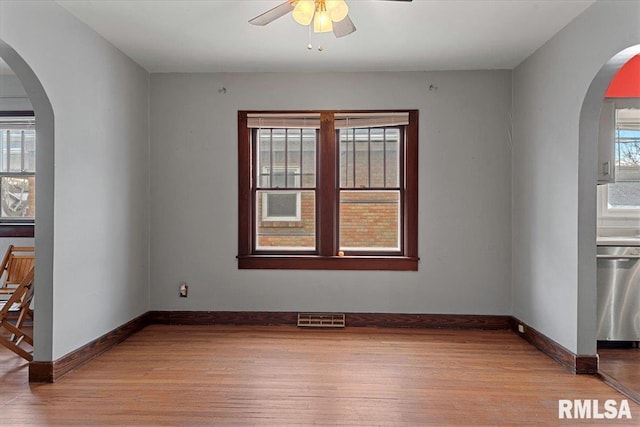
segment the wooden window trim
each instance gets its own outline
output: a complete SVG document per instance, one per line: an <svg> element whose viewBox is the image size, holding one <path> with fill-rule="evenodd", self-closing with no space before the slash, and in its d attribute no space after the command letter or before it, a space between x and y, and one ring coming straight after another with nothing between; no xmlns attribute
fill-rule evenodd
<svg viewBox="0 0 640 427"><path fill-rule="evenodd" d="M320 111L238 111L238 269L287 269L310 270L382 270L417 271L419 259L418 254L418 110L339 111L322 110ZM406 127L406 140L404 154L404 204L401 210L403 217L403 232L401 237L402 255L361 254L350 256L337 256L338 235L337 216L339 189L337 184L338 176L336 167L338 154L336 148L335 129L333 117L335 113L351 113L373 112L407 112L409 116L409 123ZM247 115L252 114L294 113L319 113L321 129L317 157L317 176L322 178L317 183L317 200L330 200L334 202L316 204L316 221L317 253L279 254L257 254L253 252L253 242L255 209L252 197L252 171L255 167L255 161L252 157L251 132L247 125Z"/></svg>
<svg viewBox="0 0 640 427"><path fill-rule="evenodd" d="M402 256L345 256L341 257L337 256L299 255L248 255L244 256L238 256L238 268L243 269L280 269L303 270L380 270L403 271L418 271L418 260L420 259Z"/></svg>
<svg viewBox="0 0 640 427"><path fill-rule="evenodd" d="M0 223L0 237L23 237L30 238L34 237L34 233L35 227L32 219L30 222L18 223L10 223L4 222Z"/></svg>

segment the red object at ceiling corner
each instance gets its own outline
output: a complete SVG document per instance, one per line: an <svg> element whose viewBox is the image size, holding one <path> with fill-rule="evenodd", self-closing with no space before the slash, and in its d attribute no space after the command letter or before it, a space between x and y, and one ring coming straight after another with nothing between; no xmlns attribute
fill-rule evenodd
<svg viewBox="0 0 640 427"><path fill-rule="evenodd" d="M607 90L605 97L610 98L640 98L640 55L635 55L621 67L612 80Z"/></svg>

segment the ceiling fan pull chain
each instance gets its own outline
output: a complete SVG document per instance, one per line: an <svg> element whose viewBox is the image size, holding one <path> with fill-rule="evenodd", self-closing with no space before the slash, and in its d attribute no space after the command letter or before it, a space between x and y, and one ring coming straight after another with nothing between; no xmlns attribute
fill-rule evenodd
<svg viewBox="0 0 640 427"><path fill-rule="evenodd" d="M318 44L317 49L320 53L321 52L324 50L323 42L322 44L324 38L325 40L325 35L322 33L318 33L316 37L317 43Z"/></svg>

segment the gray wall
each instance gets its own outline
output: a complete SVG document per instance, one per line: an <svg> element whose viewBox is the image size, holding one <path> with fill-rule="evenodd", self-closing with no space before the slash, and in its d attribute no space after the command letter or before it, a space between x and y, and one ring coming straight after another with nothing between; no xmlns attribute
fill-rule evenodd
<svg viewBox="0 0 640 427"><path fill-rule="evenodd" d="M148 218L149 171L148 138L148 73L54 2L24 2L2 1L0 5L0 41L12 49L5 49L3 57L21 79L31 98L42 95L34 91L27 67L20 63L23 59L42 85L53 109L54 121L44 130L53 130L54 136L38 133L38 193L36 227L37 264L36 271L36 360L54 360L147 311L149 307ZM52 117L38 117L39 103L34 103L37 123L45 122Z"/></svg>
<svg viewBox="0 0 640 427"><path fill-rule="evenodd" d="M151 308L161 310L207 310L318 311L511 314L511 251L510 212L511 148L509 139L511 99L511 71L474 71L470 72L438 72L331 74L244 73L228 74L155 74L151 76ZM419 272L274 271L237 269L237 109L336 109L385 109L416 108L420 110L420 151ZM178 298L178 284L183 280L191 285L189 299Z"/></svg>
<svg viewBox="0 0 640 427"><path fill-rule="evenodd" d="M33 110L28 96L18 78L12 74L0 74L0 111L22 111Z"/></svg>
<svg viewBox="0 0 640 427"><path fill-rule="evenodd" d="M34 246L35 242L34 238L12 238L6 237L8 238L0 238L0 258L4 255L9 245L20 246Z"/></svg>
<svg viewBox="0 0 640 427"><path fill-rule="evenodd" d="M602 1L596 3L515 69L513 80L514 105L513 184L513 314L577 354L595 354L595 232L596 152L595 141L580 147L579 136L580 115L587 92L598 71L618 52L640 42L640 2Z"/></svg>

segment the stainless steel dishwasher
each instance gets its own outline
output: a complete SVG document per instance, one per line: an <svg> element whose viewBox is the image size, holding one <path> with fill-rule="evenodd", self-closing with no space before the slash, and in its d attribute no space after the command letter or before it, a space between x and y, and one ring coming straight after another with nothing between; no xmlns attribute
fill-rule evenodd
<svg viewBox="0 0 640 427"><path fill-rule="evenodd" d="M640 341L640 247L632 246L598 246L597 255L597 313L598 317L597 332L597 339L604 341Z"/></svg>

